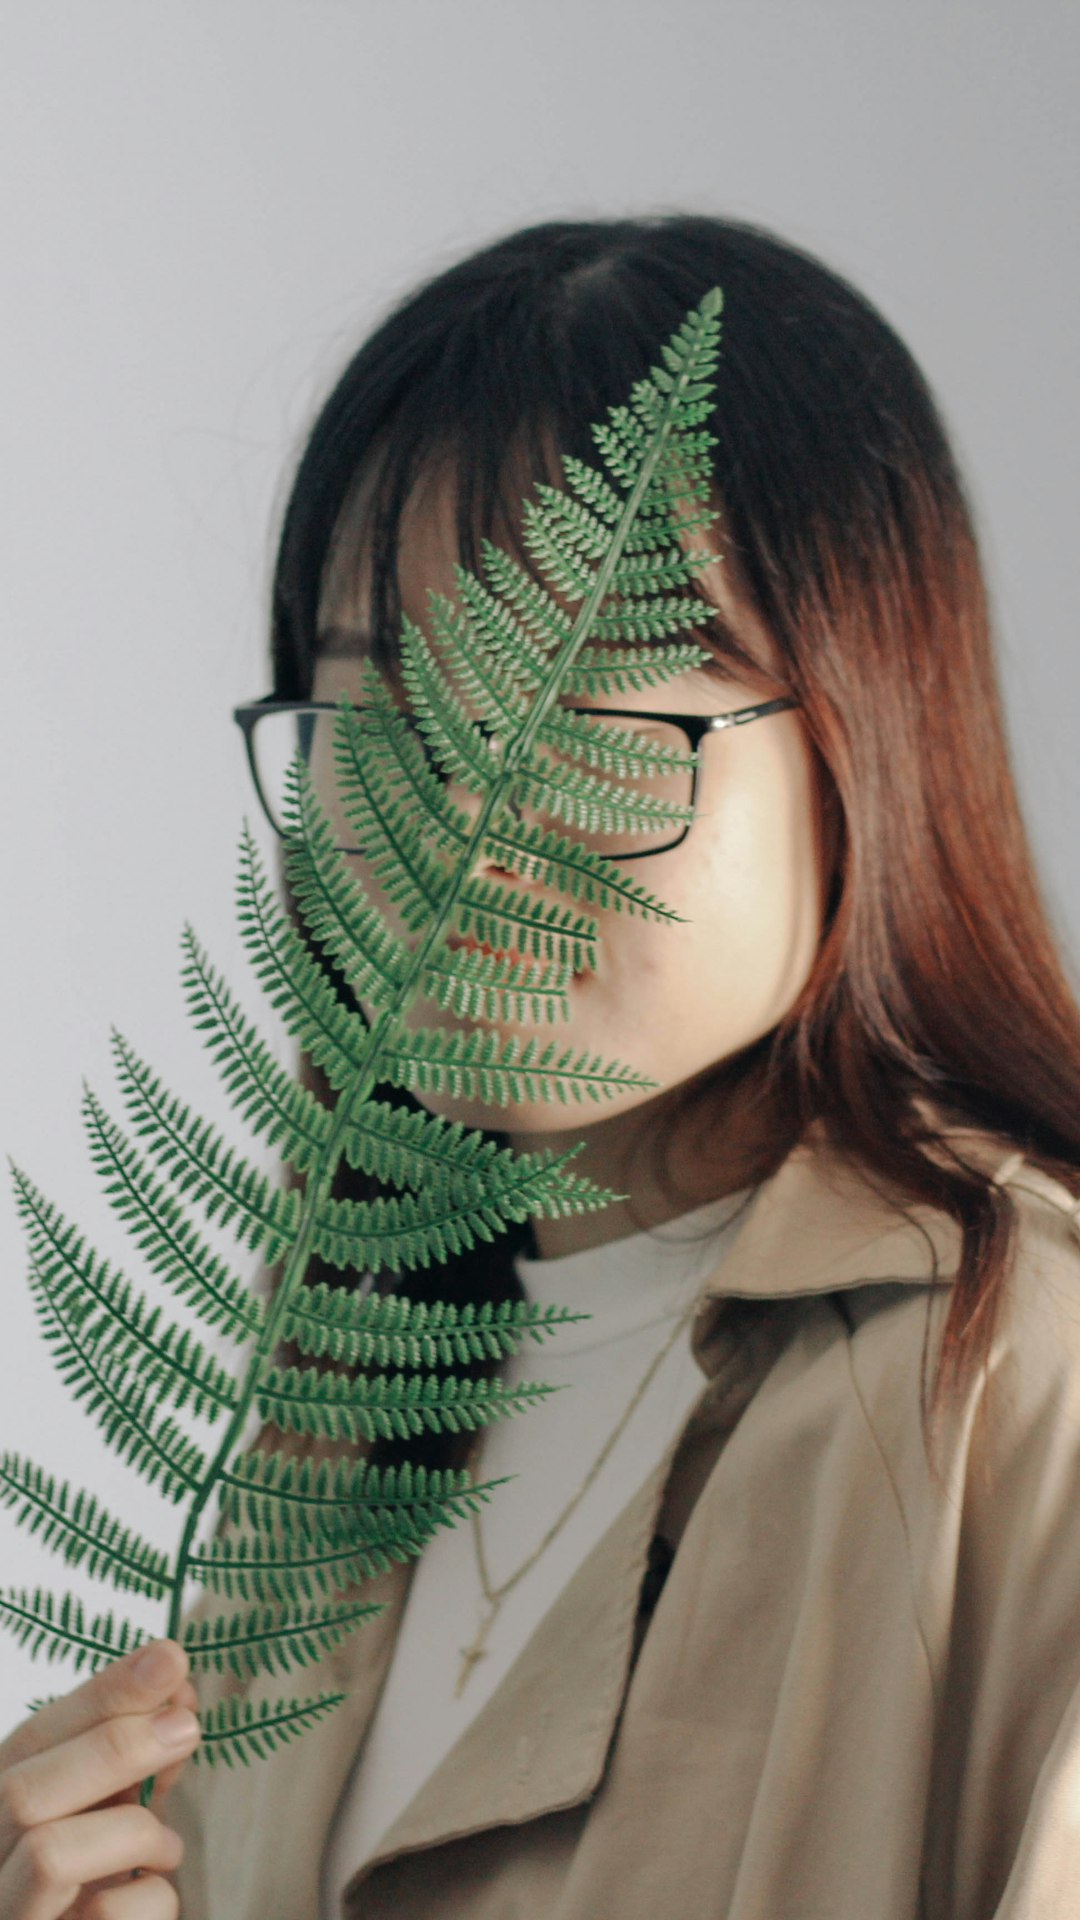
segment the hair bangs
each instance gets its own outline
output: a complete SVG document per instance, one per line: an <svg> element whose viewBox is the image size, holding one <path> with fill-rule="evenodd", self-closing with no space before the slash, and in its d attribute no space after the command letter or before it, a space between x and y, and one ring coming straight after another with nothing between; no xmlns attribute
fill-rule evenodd
<svg viewBox="0 0 1080 1920"><path fill-rule="evenodd" d="M354 621L366 650L392 682L396 681L402 606L398 561L409 504L432 480L450 474L455 484L457 558L469 571L482 576L485 539L505 550L546 590L551 588L524 543L520 507L539 481L563 486L562 459L569 454L596 468L599 463L591 428L648 373L658 345L682 316L687 300L678 275L642 287L609 228L600 256L582 257L580 237L568 236L567 258L547 285L510 271L483 288L465 271L443 275L396 308L354 357L317 419L297 475L282 534L273 609L275 689L282 698L308 694L317 657L335 647L325 636L324 609L369 567L370 590ZM714 656L710 674L777 687L767 662L753 658L697 582L690 589L713 616L694 633ZM727 533L710 544L722 560Z"/></svg>

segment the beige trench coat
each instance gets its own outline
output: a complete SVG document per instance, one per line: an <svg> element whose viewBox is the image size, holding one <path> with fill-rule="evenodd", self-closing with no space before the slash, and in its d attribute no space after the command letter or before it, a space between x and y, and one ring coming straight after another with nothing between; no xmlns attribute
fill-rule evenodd
<svg viewBox="0 0 1080 1920"><path fill-rule="evenodd" d="M1018 1259L990 1370L994 1424L978 1420L984 1385L971 1391L950 1432L946 1485L932 1482L920 1434L918 1380L928 1311L932 1346L950 1296L927 1288L934 1249L944 1277L956 1271L960 1231L936 1209L911 1207L909 1225L811 1130L751 1203L692 1327L703 1392L671 1449L597 1544L472 1725L398 1818L373 1862L349 1883L347 1920L892 1920L1075 1920L1080 1914L1080 1239L1069 1193L1025 1162L969 1133L962 1140L1013 1192L1021 1212ZM203 1706L227 1691L270 1699L341 1686L350 1698L314 1730L250 1768L188 1768L165 1810L187 1843L178 1878L184 1920L317 1920L319 1868L329 1826L387 1672L414 1562L360 1590L388 1607L314 1667L249 1682L197 1675ZM651 1540L660 1531L678 1550L651 1619L639 1606ZM205 1594L191 1614L219 1612L221 1600Z"/></svg>

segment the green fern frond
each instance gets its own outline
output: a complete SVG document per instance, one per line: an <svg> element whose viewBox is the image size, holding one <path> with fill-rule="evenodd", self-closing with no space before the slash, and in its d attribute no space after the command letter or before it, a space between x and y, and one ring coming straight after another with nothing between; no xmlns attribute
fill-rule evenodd
<svg viewBox="0 0 1080 1920"><path fill-rule="evenodd" d="M401 669L420 730L428 744L433 757L447 776L481 792L488 787L502 752L502 739L490 737L461 707L459 695L422 630L406 617L401 626Z"/></svg>
<svg viewBox="0 0 1080 1920"><path fill-rule="evenodd" d="M677 672L689 671L711 657L693 643L672 643L663 650L668 665L655 659L652 649L639 647L599 647L584 649L575 668L568 673L565 683L566 693L597 695L614 695L643 690L662 684L673 676L668 667L677 665Z"/></svg>
<svg viewBox="0 0 1080 1920"><path fill-rule="evenodd" d="M682 597L657 596L633 601L597 617L593 630L598 641L620 642L656 639L707 623L716 614L700 603L688 607Z"/></svg>
<svg viewBox="0 0 1080 1920"><path fill-rule="evenodd" d="M200 1743L192 1754L192 1764L212 1767L222 1764L231 1767L238 1762L248 1766L253 1759L270 1757L278 1748L303 1734L337 1708L348 1697L343 1692L326 1691L306 1700L266 1702L228 1696L214 1703L200 1719Z"/></svg>
<svg viewBox="0 0 1080 1920"><path fill-rule="evenodd" d="M571 970L561 965L539 966L523 962L508 962L478 950L463 950L436 957L423 977L422 996L468 1019L510 1020L539 1022L570 1018L568 990Z"/></svg>
<svg viewBox="0 0 1080 1920"><path fill-rule="evenodd" d="M385 1102L369 1101L361 1108L346 1139L345 1154L349 1164L383 1180L449 1194L476 1193L481 1187L495 1196L534 1170L551 1165L553 1157L547 1149L536 1154L518 1155L475 1130L428 1113L392 1106ZM582 1150L575 1146L559 1159L563 1164Z"/></svg>
<svg viewBox="0 0 1080 1920"><path fill-rule="evenodd" d="M562 470L570 490L609 530L616 526L623 514L625 502L621 496L597 470L573 455L563 455ZM624 543L624 551L630 542L628 538Z"/></svg>
<svg viewBox="0 0 1080 1920"><path fill-rule="evenodd" d="M137 1132L179 1191L203 1203L207 1217L227 1227L235 1221L235 1236L253 1250L261 1249L267 1262L272 1263L296 1240L301 1202L297 1192L275 1189L268 1178L243 1160L209 1124L192 1115L186 1105L168 1092L115 1028L112 1037L118 1083Z"/></svg>
<svg viewBox="0 0 1080 1920"><path fill-rule="evenodd" d="M351 1531L283 1534L279 1537L244 1535L238 1539L218 1538L206 1552L194 1552L189 1562L189 1574L229 1600L236 1598L281 1606L299 1595L311 1602L320 1594L333 1600L338 1591L385 1572L393 1562L403 1563L420 1553L438 1529L434 1518L420 1525L410 1518L364 1517L364 1524Z"/></svg>
<svg viewBox="0 0 1080 1920"><path fill-rule="evenodd" d="M238 913L241 935L259 983L289 1031L315 1063L322 1068L336 1091L347 1085L362 1071L369 1030L360 1013L342 1006L328 978L309 953L299 933L276 904L257 849L245 821L241 845L241 866L237 886Z"/></svg>
<svg viewBox="0 0 1080 1920"><path fill-rule="evenodd" d="M294 1607L283 1612L268 1606L253 1606L245 1612L188 1621L181 1639L193 1670L227 1671L243 1679L261 1672L288 1672L294 1667L315 1663L346 1637L360 1621L373 1618L385 1611L385 1604L348 1601L324 1609L317 1603Z"/></svg>
<svg viewBox="0 0 1080 1920"><path fill-rule="evenodd" d="M658 921L680 922L682 917L635 881L626 878L609 860L557 831L536 824L517 828L513 838L492 829L483 849L486 856L515 871L538 880L594 907L615 907Z"/></svg>
<svg viewBox="0 0 1080 1920"><path fill-rule="evenodd" d="M458 1520L475 1511L486 1491L502 1482L474 1483L464 1470L443 1469L429 1470L406 1461L399 1467L380 1468L346 1456L315 1462L280 1453L255 1453L240 1453L221 1474L217 1500L224 1520L274 1534L288 1527L336 1538L346 1518L359 1510L365 1527L373 1514L388 1514L400 1528L437 1522L442 1514Z"/></svg>
<svg viewBox="0 0 1080 1920"><path fill-rule="evenodd" d="M535 692L550 665L550 652L535 640L509 603L458 563L453 571L461 609L462 623L467 622L473 648L479 654L495 683L508 692Z"/></svg>
<svg viewBox="0 0 1080 1920"><path fill-rule="evenodd" d="M575 623L573 619L517 561L486 539L481 542L482 563L491 591L503 601L536 646L548 654L543 672L548 674L558 650L565 647L573 637Z"/></svg>
<svg viewBox="0 0 1080 1920"><path fill-rule="evenodd" d="M205 1566L208 1585L215 1582L222 1564L278 1567L291 1558L299 1565L310 1565L313 1555L324 1555L328 1564L342 1565L342 1556L378 1551L406 1557L418 1552L438 1527L452 1523L446 1508L429 1500L389 1508L351 1507L344 1510L320 1503L286 1501L275 1508L272 1498L257 1504L257 1518L234 1537L227 1531L212 1539L206 1551L196 1556ZM470 1486L470 1498L478 1490Z"/></svg>
<svg viewBox="0 0 1080 1920"><path fill-rule="evenodd" d="M400 938L389 929L375 907L361 897L340 859L332 825L318 800L305 762L295 759L287 773L284 809L286 821L296 835L286 842L285 869L303 918L323 949L336 963L358 995L365 995L378 1008L390 1006L408 974L408 952Z"/></svg>
<svg viewBox="0 0 1080 1920"><path fill-rule="evenodd" d="M584 760L586 765L623 776L647 776L691 769L695 763L694 757L627 728L604 724L591 715L556 708L548 717L539 731L539 738L562 753Z"/></svg>
<svg viewBox="0 0 1080 1920"><path fill-rule="evenodd" d="M126 1620L115 1621L111 1614L97 1614L87 1624L81 1599L68 1593L58 1596L47 1590L35 1588L32 1595L24 1588L0 1592L0 1623L7 1627L21 1644L28 1645L32 1657L41 1652L48 1661L69 1656L77 1672L86 1664L92 1671L127 1654L152 1636L142 1634Z"/></svg>
<svg viewBox="0 0 1080 1920"><path fill-rule="evenodd" d="M224 1262L199 1239L173 1193L156 1179L119 1128L112 1122L84 1080L82 1115L88 1134L92 1161L105 1186L106 1195L155 1272L186 1301L200 1317L238 1343L257 1337L264 1320L263 1310L244 1282L229 1271Z"/></svg>
<svg viewBox="0 0 1080 1920"><path fill-rule="evenodd" d="M437 1433L466 1431L522 1410L560 1389L540 1383L524 1383L511 1389L499 1381L434 1375L406 1374L349 1377L311 1369L269 1368L255 1397L260 1413L282 1430L334 1441L406 1439L428 1432Z"/></svg>
<svg viewBox="0 0 1080 1920"><path fill-rule="evenodd" d="M126 1367L135 1367L143 1378L152 1375L160 1398L167 1398L178 1410L191 1403L194 1411L212 1421L235 1405L235 1381L216 1359L201 1349L189 1330L162 1321L162 1308L149 1305L130 1283L85 1245L83 1238L40 1193L26 1175L16 1168L17 1204L34 1257L36 1273L55 1315L63 1314L78 1333L80 1351L89 1359L107 1366L110 1378Z"/></svg>
<svg viewBox="0 0 1080 1920"><path fill-rule="evenodd" d="M706 565L713 563L713 556L669 546L642 553L624 552L613 574L613 591L622 597L653 596L684 584ZM696 609L703 624L713 617L715 609L703 604ZM695 610L692 602L684 607L688 615ZM708 659L708 650L702 650L702 659Z"/></svg>
<svg viewBox="0 0 1080 1920"><path fill-rule="evenodd" d="M471 1302L460 1308L450 1303L411 1302L392 1294L351 1295L320 1282L302 1292L285 1325L285 1338L310 1357L328 1357L339 1364L405 1368L429 1368L504 1357L518 1352L526 1336L539 1340L560 1326L587 1316L565 1309L517 1301L504 1318L494 1318L490 1302L488 1316L475 1319Z"/></svg>
<svg viewBox="0 0 1080 1920"><path fill-rule="evenodd" d="M318 857L318 876L310 874L302 851L288 857L286 864L309 923L358 993L365 993L378 1005L380 996L400 982L406 962L405 949L388 935L380 940L378 977L365 970L365 955L370 954L369 907L358 917L352 900L356 891L336 860L331 827L314 793L307 770L301 765L293 768L286 805L291 819L301 825ZM546 968L492 962L491 955L442 951L432 956L420 984L421 994L470 1018L554 1019L569 1014L565 991L570 971L565 962ZM443 792L413 739L401 725L394 725L383 709L378 737L381 744L392 740L407 787L406 806L418 800L425 809L427 827L433 824L458 852L464 842L463 815L434 801L432 789ZM339 767L348 780L362 757L362 717L343 704L346 753L339 752ZM433 865L428 863L425 897L408 900L426 909L439 890ZM363 833L371 817L363 807L347 807L358 835ZM382 794L387 819L393 810L388 792ZM553 929L558 939L564 922L556 919ZM401 835L389 842L398 852Z"/></svg>
<svg viewBox="0 0 1080 1920"><path fill-rule="evenodd" d="M543 1046L534 1037L523 1044L517 1034L505 1039L493 1032L470 1032L418 1029L387 1044L384 1055L384 1078L417 1093L479 1100L486 1105L514 1105L538 1099L547 1102L598 1101L619 1090L647 1090L657 1084L635 1070L587 1052L557 1051L554 1041Z"/></svg>
<svg viewBox="0 0 1080 1920"><path fill-rule="evenodd" d="M84 1337L80 1321L87 1311L50 1298L48 1276L32 1266L27 1279L56 1367L77 1400L86 1400L85 1412L97 1418L107 1443L151 1484L160 1483L163 1494L175 1503L197 1490L207 1465L205 1455L170 1416L158 1420L149 1409L161 1396L162 1376L156 1368L148 1367L138 1382L130 1378L124 1368L113 1365L109 1356L92 1337Z"/></svg>
<svg viewBox="0 0 1080 1920"><path fill-rule="evenodd" d="M464 701L488 729L503 737L515 732L527 717L530 696L539 681L523 689L517 675L497 666L483 640L483 631L476 620L444 594L429 589L428 597L434 641L452 661L452 682L458 706Z"/></svg>
<svg viewBox="0 0 1080 1920"><path fill-rule="evenodd" d="M263 1135L299 1171L304 1172L315 1164L325 1147L331 1124L331 1112L279 1064L252 1021L247 1019L223 978L212 968L191 927L185 925L182 938L186 961L182 974L189 1013L216 1064L232 1104L256 1135Z"/></svg>
<svg viewBox="0 0 1080 1920"><path fill-rule="evenodd" d="M584 598L592 583L592 561L600 559L610 546L610 529L602 527L585 509L561 498L556 509L550 497L554 490L550 488L542 508L530 501L523 502L523 543L552 586L574 601ZM543 486L537 489L543 498Z"/></svg>
<svg viewBox="0 0 1080 1920"><path fill-rule="evenodd" d="M472 1174L467 1185L460 1179L453 1186L441 1184L423 1192L357 1202L348 1200L322 1202L316 1214L313 1245L322 1258L337 1268L376 1272L417 1268L471 1250L478 1240L490 1242L512 1223L534 1217L559 1217L605 1206L611 1196L583 1177L568 1183L562 1172L569 1155L545 1158L513 1155L501 1178Z"/></svg>
<svg viewBox="0 0 1080 1920"><path fill-rule="evenodd" d="M343 696L338 708L343 720L335 736L334 754L348 822L363 848L375 879L398 909L408 930L415 931L424 925L442 898L445 876L437 855L461 856L468 842L469 817L453 805L420 746L417 738L368 660L360 666L361 708L354 710ZM417 834L417 820L423 821L423 839Z"/></svg>
<svg viewBox="0 0 1080 1920"><path fill-rule="evenodd" d="M166 1633L186 1645L193 1666L247 1677L316 1661L380 1608L339 1594L421 1550L437 1529L473 1514L502 1482L474 1483L464 1471L374 1467L356 1456L360 1441L473 1430L522 1411L555 1389L458 1375L454 1367L499 1360L582 1315L518 1303L424 1303L371 1290L377 1272L407 1273L471 1249L517 1221L578 1215L615 1197L571 1167L578 1150L516 1154L479 1132L379 1100L380 1087L496 1105L601 1101L655 1085L630 1065L497 1026L543 1026L568 1016L574 977L596 969L600 910L675 922L680 916L574 833L637 834L686 822L690 810L649 789L656 776L688 763L626 727L567 711L566 700L661 686L710 656L690 633L713 617L694 581L710 557L689 536L712 523L709 417L722 302L717 288L689 313L652 370L592 431L601 469L565 458L562 489L543 484L523 507L523 537L534 573L485 540L479 576L456 568L457 602L430 595L432 634L406 619L399 639L406 714L369 660L360 671L360 705L340 700L332 734L339 803L361 860L342 853L342 818L325 807L303 754L295 755L285 784L285 869L308 940L278 906L245 820L236 897L241 937L262 992L335 1095L326 1105L293 1081L184 925L182 982L189 1012L238 1114L304 1181L283 1189L177 1098L114 1030L115 1069L133 1132L129 1139L86 1087L82 1114L107 1199L163 1284L244 1351L236 1375L101 1259L14 1165L17 1205L31 1242L30 1294L60 1375L118 1455L186 1514L176 1555L164 1556L94 1502L13 1453L0 1458L0 1499L53 1550L120 1588L169 1601ZM105 1613L88 1622L73 1595L0 1593L0 1621L35 1652L97 1667L142 1643L136 1628ZM246 1763L305 1731L346 1696L327 1692L305 1701L218 1700L204 1716L196 1764ZM265 1307L196 1232L178 1196L282 1272ZM280 1430L342 1444L319 1464L240 1445L251 1414ZM330 1197L341 1159L393 1190L360 1203ZM184 1620L186 1580L243 1603L243 1612ZM313 1256L366 1276L352 1291L306 1281ZM175 1419L183 1411L225 1431L206 1451ZM199 1517L216 1499L221 1525L209 1546L197 1544ZM282 1368L275 1359L285 1340L323 1365ZM446 1024L413 1026L415 1002L428 1000Z"/></svg>
<svg viewBox="0 0 1080 1920"><path fill-rule="evenodd" d="M8 1451L0 1456L0 1501L9 1506L20 1505L15 1519L39 1535L41 1542L58 1550L71 1567L85 1566L86 1572L110 1580L114 1586L143 1594L158 1601L170 1591L169 1557L100 1506L95 1496L80 1489L74 1492L65 1481L59 1483L45 1469Z"/></svg>
<svg viewBox="0 0 1080 1920"><path fill-rule="evenodd" d="M690 822L692 808L644 792L629 800L624 787L578 768L563 765L555 776L546 770L530 768L519 777L529 800L553 819L561 819L588 830L613 834L666 829Z"/></svg>
<svg viewBox="0 0 1080 1920"><path fill-rule="evenodd" d="M562 551L572 551L591 561L600 561L607 553L611 540L611 521L593 511L592 506L545 482L538 482L534 488L543 510L532 506L526 519L531 528L547 527L549 540L555 540ZM684 580L687 576L685 556L678 577ZM618 518L617 504L614 517Z"/></svg>
<svg viewBox="0 0 1080 1920"><path fill-rule="evenodd" d="M509 949L511 954L524 953L579 973L596 967L597 926L590 917L538 901L528 893L514 891L501 882L475 878L462 887L454 912L454 929L498 950Z"/></svg>

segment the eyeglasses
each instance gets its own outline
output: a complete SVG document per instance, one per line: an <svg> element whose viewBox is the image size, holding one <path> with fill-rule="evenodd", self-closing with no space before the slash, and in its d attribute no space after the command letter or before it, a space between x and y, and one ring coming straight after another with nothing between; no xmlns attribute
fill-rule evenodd
<svg viewBox="0 0 1080 1920"><path fill-rule="evenodd" d="M522 822L558 826L576 841L620 862L671 850L686 838L697 812L701 765L700 747L706 735L734 728L801 705L796 699L780 697L717 715L681 714L562 705L552 713L585 714L601 727L612 725L612 751L618 753L616 734L632 733L645 751L648 771L613 776L632 793L660 802L657 825L614 834L603 830L603 805L597 805L595 819L585 826L576 821L564 827L539 801L515 804L512 810ZM273 830L283 839L287 837L284 809L287 770L298 751L303 755L328 813L347 832L334 756L335 725L340 709L336 702L283 701L269 695L233 709L233 718L243 732L251 774L262 809ZM582 768L582 758L545 744L533 752L556 787L560 768ZM402 716L428 763L445 781L414 718ZM341 852L359 854L364 850L339 838ZM599 769L589 768L600 780L606 777Z"/></svg>

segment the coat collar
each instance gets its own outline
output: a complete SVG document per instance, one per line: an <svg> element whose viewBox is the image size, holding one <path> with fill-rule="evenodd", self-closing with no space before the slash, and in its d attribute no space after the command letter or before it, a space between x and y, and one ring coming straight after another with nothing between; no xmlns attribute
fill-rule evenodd
<svg viewBox="0 0 1080 1920"><path fill-rule="evenodd" d="M711 1338L727 1298L781 1298L822 1293L880 1281L906 1282L922 1285L954 1279L961 1258L962 1232L956 1221L934 1206L903 1201L830 1143L823 1121L814 1121L777 1170L755 1193L715 1275L706 1280L692 1332L692 1350L706 1373L711 1373ZM951 1129L948 1136L954 1145L985 1165L996 1164L992 1139L969 1129Z"/></svg>
<svg viewBox="0 0 1080 1920"><path fill-rule="evenodd" d="M707 1384L680 1434L581 1566L480 1713L390 1828L377 1853L350 1884L346 1909L359 1911L360 1890L377 1869L397 1857L502 1824L517 1823L584 1802L600 1782L626 1684L642 1578L672 1464L684 1435L710 1396ZM899 1218L896 1199L831 1147L816 1122L752 1199L715 1275L706 1281L692 1332L692 1350L707 1379L721 1370L730 1347L721 1334L728 1298L785 1298L882 1281L927 1285L955 1277L961 1253L961 1231L953 1220L930 1205L908 1205ZM983 1136L964 1130L963 1145L1006 1178L1018 1162ZM358 1685L352 1664L366 1659L363 1633L351 1636L335 1654L341 1685Z"/></svg>

